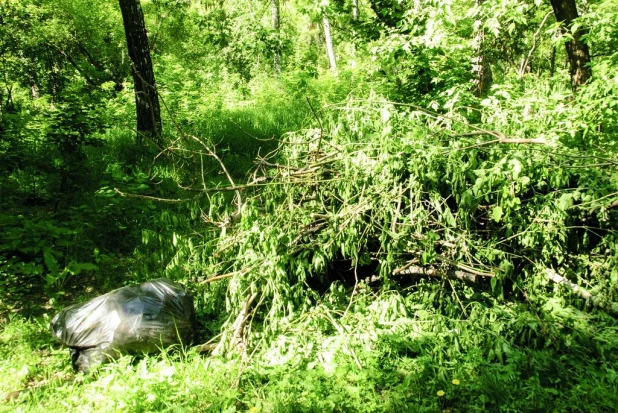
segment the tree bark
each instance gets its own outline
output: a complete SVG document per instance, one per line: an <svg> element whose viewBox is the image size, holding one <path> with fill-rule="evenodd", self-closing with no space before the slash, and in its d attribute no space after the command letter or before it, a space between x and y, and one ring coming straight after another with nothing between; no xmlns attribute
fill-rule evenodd
<svg viewBox="0 0 618 413"><path fill-rule="evenodd" d="M589 66L590 60L590 56L588 46L580 39L584 32L578 29L574 32L570 33L573 37L565 43L570 67L571 85L574 92L591 77L591 71ZM552 7L557 21L563 23L561 29L563 34L570 32L573 22L578 16L575 0L551 0Z"/></svg>
<svg viewBox="0 0 618 413"><path fill-rule="evenodd" d="M161 117L158 97L143 14L139 0L118 0L122 14L125 32L134 83L136 103L137 131L137 140L140 144L144 138L149 138L157 144L161 144Z"/></svg>
<svg viewBox="0 0 618 413"><path fill-rule="evenodd" d="M337 76L337 70L335 54L332 39L330 27L330 23L326 15L324 13L323 18L323 26L328 57L329 58L330 66L333 75Z"/></svg>
<svg viewBox="0 0 618 413"><path fill-rule="evenodd" d="M275 33L276 38L276 42L275 47L273 53L273 68L276 73L281 73L281 55L280 40L279 36L280 32L280 0L271 0L271 9L272 27Z"/></svg>

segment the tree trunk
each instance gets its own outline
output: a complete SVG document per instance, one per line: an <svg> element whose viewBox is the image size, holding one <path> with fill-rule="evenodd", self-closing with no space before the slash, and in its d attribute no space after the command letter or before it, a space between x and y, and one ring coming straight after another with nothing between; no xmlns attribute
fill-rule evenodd
<svg viewBox="0 0 618 413"><path fill-rule="evenodd" d="M273 68L276 73L281 73L281 56L280 39L279 35L280 31L280 0L271 0L271 7L272 27L275 33L276 38L276 42L275 47L273 51Z"/></svg>
<svg viewBox="0 0 618 413"><path fill-rule="evenodd" d="M570 67L571 85L574 92L591 77L591 71L589 66L590 60L589 50L587 45L581 41L581 37L584 33L579 29L571 34L572 38L566 42L566 49ZM570 32L573 22L578 16L577 8L574 0L551 0L552 7L557 21L563 23L561 30L563 34Z"/></svg>
<svg viewBox="0 0 618 413"><path fill-rule="evenodd" d="M353 21L358 21L359 19L359 13L358 0L352 0L352 13Z"/></svg>
<svg viewBox="0 0 618 413"><path fill-rule="evenodd" d="M136 102L137 132L137 140L139 144L144 138L149 138L157 144L161 144L161 121L160 110L153 69L143 14L139 0L119 0L120 8L122 13L126 38L134 83Z"/></svg>
<svg viewBox="0 0 618 413"><path fill-rule="evenodd" d="M323 24L325 39L326 47L332 73L336 76L337 74L337 69L334 49L332 39L330 28L330 23L326 15L323 15Z"/></svg>
<svg viewBox="0 0 618 413"><path fill-rule="evenodd" d="M474 25L476 29L472 43L473 51L472 65L473 79L473 92L475 96L479 97L484 95L491 86L493 79L491 68L484 49L484 31L481 20L476 20ZM477 0L476 2L479 7L485 0Z"/></svg>

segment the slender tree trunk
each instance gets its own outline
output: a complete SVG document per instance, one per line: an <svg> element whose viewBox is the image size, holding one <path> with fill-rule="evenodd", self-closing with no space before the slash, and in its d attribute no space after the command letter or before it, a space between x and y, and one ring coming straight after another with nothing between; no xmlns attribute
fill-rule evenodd
<svg viewBox="0 0 618 413"><path fill-rule="evenodd" d="M570 67L571 85L574 92L591 77L591 71L589 66L590 60L590 56L588 46L580 39L584 32L578 29L574 32L570 33L573 37L565 43ZM552 7L557 21L563 23L562 30L563 34L569 32L572 26L573 22L578 16L575 0L551 0Z"/></svg>
<svg viewBox="0 0 618 413"><path fill-rule="evenodd" d="M490 87L493 80L493 77L489 61L486 56L483 44L484 42L484 30L482 26L482 20L476 20L474 25L476 29L472 43L473 51L472 65L473 79L473 93L478 97L483 96ZM485 0L476 0L477 6L480 6Z"/></svg>
<svg viewBox="0 0 618 413"><path fill-rule="evenodd" d="M120 8L122 13L129 58L130 58L136 99L137 137L138 144L144 138L152 139L157 144L161 144L161 123L160 108L151 58L143 14L139 0L119 0Z"/></svg>
<svg viewBox="0 0 618 413"><path fill-rule="evenodd" d="M39 87L38 78L36 70L29 59L22 55L21 58L21 63L26 73L32 99L36 99L40 97L39 91Z"/></svg>
<svg viewBox="0 0 618 413"><path fill-rule="evenodd" d="M556 47L554 40L556 40L560 37L560 33L557 29L552 37L552 45L550 57L550 77L553 77L555 73L556 55L557 50Z"/></svg>
<svg viewBox="0 0 618 413"><path fill-rule="evenodd" d="M271 0L271 7L272 27L275 33L276 38L276 42L275 47L273 53L273 68L276 73L281 73L281 55L280 40L279 36L280 32L280 0Z"/></svg>
<svg viewBox="0 0 618 413"><path fill-rule="evenodd" d="M352 0L352 13L353 21L358 21L359 19L359 13L358 0Z"/></svg>
<svg viewBox="0 0 618 413"><path fill-rule="evenodd" d="M332 73L336 76L337 74L337 70L335 54L332 39L330 27L330 23L326 15L323 15L323 25L325 40L327 51L328 56Z"/></svg>

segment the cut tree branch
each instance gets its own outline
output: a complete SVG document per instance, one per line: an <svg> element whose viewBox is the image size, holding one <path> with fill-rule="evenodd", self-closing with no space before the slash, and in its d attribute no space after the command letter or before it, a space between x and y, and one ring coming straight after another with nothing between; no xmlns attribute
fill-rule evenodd
<svg viewBox="0 0 618 413"><path fill-rule="evenodd" d="M392 271L392 275L412 275L421 276L444 277L450 279L462 281L474 284L478 282L480 277L493 277L495 274L487 274L483 276L460 270L454 270L450 269L446 270L438 269L430 267L422 267L408 263L405 265Z"/></svg>
<svg viewBox="0 0 618 413"><path fill-rule="evenodd" d="M248 296L242 309L232 325L233 334L232 332L231 342L235 349L241 354L246 354L246 344L244 339L246 323L249 317L249 311L253 302L254 302L258 295L257 291ZM226 336L224 335L213 351L213 355L220 355L224 347L226 340Z"/></svg>
<svg viewBox="0 0 618 413"><path fill-rule="evenodd" d="M463 148L458 148L459 150L472 148L490 144L494 143L509 144L548 144L547 140L544 138L509 138L501 132L497 131L484 130L477 127L478 130L472 132L460 134L451 137L463 137L472 136L487 135L495 137L497 139L480 143L475 145L470 146Z"/></svg>
<svg viewBox="0 0 618 413"><path fill-rule="evenodd" d="M114 188L114 191L122 197L135 198L151 200L159 202L170 203L180 203L189 202L199 198L203 195L201 194L191 198L183 199L174 199L162 198L144 195L127 193L121 191L117 188Z"/></svg>
<svg viewBox="0 0 618 413"><path fill-rule="evenodd" d="M584 299L596 307L602 308L609 313L615 316L618 315L618 304L612 302L608 303L603 301L601 298L558 274L552 269L546 269L545 274L549 280L555 283L566 287L571 290L574 294Z"/></svg>
<svg viewBox="0 0 618 413"><path fill-rule="evenodd" d="M198 279L198 283L203 284L209 283L233 277L238 275L241 276L245 275L247 273L253 269L257 267L256 266L248 268L245 268L241 270L227 273L216 276L205 278Z"/></svg>

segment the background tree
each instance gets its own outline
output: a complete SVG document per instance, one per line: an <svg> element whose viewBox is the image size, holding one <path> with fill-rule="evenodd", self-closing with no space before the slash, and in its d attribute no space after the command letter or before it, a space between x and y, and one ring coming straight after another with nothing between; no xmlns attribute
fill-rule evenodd
<svg viewBox="0 0 618 413"><path fill-rule="evenodd" d="M271 0L271 12L272 28L274 32L275 36L275 44L273 52L273 68L276 73L280 73L281 69L281 62L280 29L280 0Z"/></svg>
<svg viewBox="0 0 618 413"><path fill-rule="evenodd" d="M567 54L570 68L571 84L574 91L589 80L591 76L590 63L590 56L588 46L581 37L585 34L581 28L574 25L574 21L578 18L577 6L575 0L551 0L551 4L558 22L562 23L561 30L567 37L565 44Z"/></svg>
<svg viewBox="0 0 618 413"><path fill-rule="evenodd" d="M473 91L476 96L479 97L483 95L488 91L492 81L492 77L491 67L485 50L486 46L484 43L485 32L484 23L481 19L477 18L474 23L474 33L472 41L473 54L472 61L473 83ZM483 0L476 0L477 9L479 9L483 2Z"/></svg>
<svg viewBox="0 0 618 413"><path fill-rule="evenodd" d="M142 8L139 0L119 0L120 7L122 14L129 57L131 62L131 71L133 76L137 119L137 138L140 143L145 136L160 145L162 131L160 107L145 24Z"/></svg>
<svg viewBox="0 0 618 413"><path fill-rule="evenodd" d="M327 54L328 56L330 67L331 72L335 75L338 73L334 46L332 36L331 29L331 25L328 17L325 12L322 16L322 23Z"/></svg>

